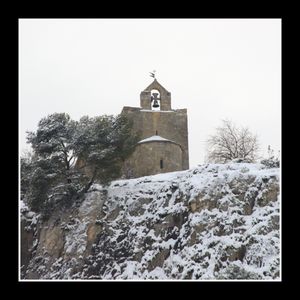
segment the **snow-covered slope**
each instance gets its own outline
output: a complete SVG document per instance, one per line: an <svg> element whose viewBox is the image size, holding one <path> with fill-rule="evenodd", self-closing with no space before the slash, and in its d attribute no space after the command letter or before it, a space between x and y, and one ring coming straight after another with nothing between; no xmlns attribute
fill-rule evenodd
<svg viewBox="0 0 300 300"><path fill-rule="evenodd" d="M186 171L162 174L134 179L114 181L107 190L103 190L100 185L94 185L82 203L68 211L55 213L47 222L38 226L28 248L30 259L23 259L22 278L51 279L131 279L135 280L154 279L164 280L185 279L205 280L210 279L259 279L276 280L280 279L280 221L279 168L267 169L261 164L232 163L203 165ZM30 224L30 216L26 222Z"/></svg>

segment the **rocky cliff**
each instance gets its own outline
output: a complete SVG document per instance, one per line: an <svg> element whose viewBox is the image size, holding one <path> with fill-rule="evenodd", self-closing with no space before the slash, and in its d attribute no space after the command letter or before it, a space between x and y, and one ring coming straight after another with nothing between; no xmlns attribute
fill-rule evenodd
<svg viewBox="0 0 300 300"><path fill-rule="evenodd" d="M131 279L136 280L151 279L168 280L185 279L257 279L276 280L280 279L280 217L279 168L266 168L260 164L233 163L231 164L207 164L185 171L169 173L128 180L114 181L106 190L96 183L85 197L71 208L54 212L49 221L41 222L39 216L29 211L26 206L21 205L21 279Z"/></svg>

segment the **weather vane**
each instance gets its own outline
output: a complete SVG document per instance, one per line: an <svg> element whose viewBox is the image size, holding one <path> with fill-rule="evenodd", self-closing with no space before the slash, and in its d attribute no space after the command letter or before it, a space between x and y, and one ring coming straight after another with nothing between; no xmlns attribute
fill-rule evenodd
<svg viewBox="0 0 300 300"><path fill-rule="evenodd" d="M150 77L151 77L155 78L155 75L156 71L154 69L153 72L150 72Z"/></svg>

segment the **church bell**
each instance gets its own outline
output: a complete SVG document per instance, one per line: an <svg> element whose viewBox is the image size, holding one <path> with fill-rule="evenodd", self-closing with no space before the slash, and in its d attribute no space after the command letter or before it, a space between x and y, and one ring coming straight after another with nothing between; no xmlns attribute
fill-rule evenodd
<svg viewBox="0 0 300 300"><path fill-rule="evenodd" d="M155 108L159 107L158 99L159 101L160 99L158 97L158 93L153 93L153 97L152 95L151 99L153 102L153 107Z"/></svg>
<svg viewBox="0 0 300 300"><path fill-rule="evenodd" d="M154 109L155 108L159 107L158 101L155 99L153 105Z"/></svg>

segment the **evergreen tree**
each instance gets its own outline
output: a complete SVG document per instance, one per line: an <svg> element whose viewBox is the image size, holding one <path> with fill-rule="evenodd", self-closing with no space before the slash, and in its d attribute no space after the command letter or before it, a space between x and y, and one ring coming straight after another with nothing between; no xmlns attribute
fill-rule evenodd
<svg viewBox="0 0 300 300"><path fill-rule="evenodd" d="M28 151L23 153L20 159L20 184L21 199L25 201L26 201L25 196L28 190L28 188L30 184L30 180L33 169L33 163L32 165L33 157L33 156L31 152Z"/></svg>
<svg viewBox="0 0 300 300"><path fill-rule="evenodd" d="M31 144L35 157L31 163L32 170L29 187L28 202L33 211L48 211L58 203L61 202L65 204L76 194L78 183L76 179L78 176L73 170L75 161L73 137L76 129L76 122L72 121L69 115L64 113L56 113L40 120L37 131L28 133L27 140Z"/></svg>
<svg viewBox="0 0 300 300"><path fill-rule="evenodd" d="M91 118L86 116L80 119L77 130L76 144L77 154L81 163L79 168L85 168L89 170L90 177L90 181L86 188L87 189L96 180L97 180L104 184L108 184L112 180L117 178L120 176L122 166L126 158L133 152L139 137L138 135L132 133L132 122L127 119L126 116L121 114L117 116L107 116L107 115Z"/></svg>
<svg viewBox="0 0 300 300"><path fill-rule="evenodd" d="M49 215L53 209L59 205L69 205L87 191L96 180L104 185L120 176L122 165L124 161L134 150L138 137L131 133L132 125L124 115L114 116L102 116L91 118L86 116L81 118L79 122L73 121L67 113L56 113L39 120L37 132L28 132L27 140L31 145L35 156L30 160L21 159L21 189L26 195L27 201L32 210Z"/></svg>

